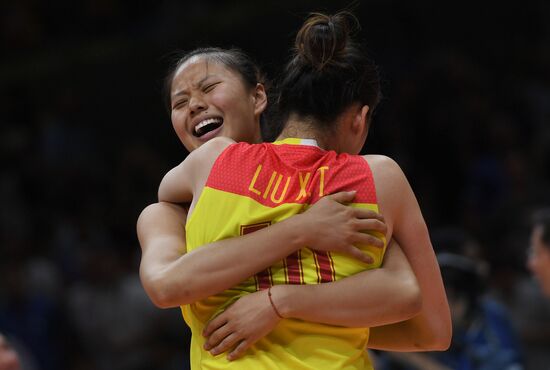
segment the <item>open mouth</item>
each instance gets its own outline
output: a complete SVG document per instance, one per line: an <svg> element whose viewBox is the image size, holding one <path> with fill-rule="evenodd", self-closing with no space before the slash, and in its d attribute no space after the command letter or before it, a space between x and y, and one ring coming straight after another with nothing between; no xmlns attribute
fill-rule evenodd
<svg viewBox="0 0 550 370"><path fill-rule="evenodd" d="M221 127L223 123L223 119L220 117L216 117L212 118L208 118L200 122L195 126L193 134L197 137L201 137L206 134L217 129L217 128Z"/></svg>

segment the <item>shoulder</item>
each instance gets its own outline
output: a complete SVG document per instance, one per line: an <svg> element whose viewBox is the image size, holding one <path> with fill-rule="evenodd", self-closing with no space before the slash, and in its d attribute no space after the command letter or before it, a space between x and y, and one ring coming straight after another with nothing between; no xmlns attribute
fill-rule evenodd
<svg viewBox="0 0 550 370"><path fill-rule="evenodd" d="M206 159L215 159L229 146L236 143L235 141L229 138L225 137L217 137L210 140L189 154L189 156L183 161L181 165L185 163L192 163Z"/></svg>
<svg viewBox="0 0 550 370"><path fill-rule="evenodd" d="M195 191L202 188L215 162L222 152L236 141L223 137L218 137L207 142L192 152L177 166L171 169L163 178L159 187L158 199L175 203L187 202L191 202Z"/></svg>
<svg viewBox="0 0 550 370"><path fill-rule="evenodd" d="M397 162L391 158L383 155L365 155L364 158L368 163L371 170L375 185L378 202L381 209L384 213L388 222L393 219L397 220L400 214L406 210L411 209L415 205L414 195L407 179L403 171Z"/></svg>
<svg viewBox="0 0 550 370"><path fill-rule="evenodd" d="M390 186L392 187L406 184L406 178L404 172L395 160L385 155L366 155L362 157L367 161L373 174L377 187L380 185L385 187Z"/></svg>
<svg viewBox="0 0 550 370"><path fill-rule="evenodd" d="M235 144L235 141L229 138L223 137L216 137L203 144L203 145L191 152L182 162L167 173L167 177L174 177L179 178L199 175L202 173L209 173L209 172L215 161L218 157L226 148L232 144Z"/></svg>
<svg viewBox="0 0 550 370"><path fill-rule="evenodd" d="M383 168L385 171L396 172L402 172L400 167L396 161L388 156L376 154L363 155L363 158L368 162L370 167L374 169L379 169Z"/></svg>

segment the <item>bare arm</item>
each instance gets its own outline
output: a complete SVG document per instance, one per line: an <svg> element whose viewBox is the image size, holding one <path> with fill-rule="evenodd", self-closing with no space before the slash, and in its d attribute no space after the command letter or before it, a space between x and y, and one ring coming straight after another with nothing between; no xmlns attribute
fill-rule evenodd
<svg viewBox="0 0 550 370"><path fill-rule="evenodd" d="M153 303L159 307L171 307L171 302L177 299L171 279L177 276L178 262L186 252L185 233L185 225L187 214L185 209L177 205L163 202L148 205L140 214L137 224L137 233L142 252L140 267L140 277L143 287Z"/></svg>
<svg viewBox="0 0 550 370"><path fill-rule="evenodd" d="M311 285L277 285L272 287L272 306L266 291L259 291L242 297L210 322L204 330L204 335L208 337L205 347L214 355L230 350L228 358L232 360L242 356L251 345L271 331L280 320L279 314L285 318L294 318L312 322L351 327L366 327L385 324L409 319L420 312L421 306L420 291L413 272L398 244L392 242L388 247L382 268L364 271L355 275L330 283Z"/></svg>
<svg viewBox="0 0 550 370"><path fill-rule="evenodd" d="M402 251L395 247L388 249L383 268L364 272L333 283L309 286L276 286L272 288L274 303L282 316L330 324L348 326L366 326L385 325L371 329L370 347L404 351L445 349L449 345L451 333L450 315L441 277L425 224L415 197L399 167L393 161L393 168L384 169L386 177L380 180L387 188L380 195L388 211L392 216L393 235L398 241L404 240L411 255L409 261L414 261L418 272L416 278L423 278L422 312L418 297L419 289L410 266ZM260 338L270 332L279 320L264 292L257 292L241 298L210 323L206 328L207 346L214 355L231 349L228 355L231 360L242 356L248 347ZM424 306L424 294L428 295L428 310ZM392 164L380 163L386 168Z"/></svg>
<svg viewBox="0 0 550 370"><path fill-rule="evenodd" d="M272 288L273 301L283 317L347 327L368 327L401 321L411 318L420 312L422 302L419 289L413 272L400 248L396 243L392 242L388 247L384 259L384 263L381 268L364 271L344 279L329 283L312 285L277 285Z"/></svg>
<svg viewBox="0 0 550 370"><path fill-rule="evenodd" d="M432 247L427 228L415 196L403 172L394 161L386 157L377 156L370 162L374 173L381 200L387 204L387 211L393 214L393 238L398 241L412 268L420 286L423 302L421 313L413 318L399 323L373 328L369 340L369 348L399 351L441 350L447 349L450 343L451 335L451 326L450 313L438 264ZM399 202L395 202L397 198L392 194L400 194Z"/></svg>
<svg viewBox="0 0 550 370"><path fill-rule="evenodd" d="M356 248L351 243L368 244L382 246L382 241L360 231L364 229L373 230L385 233L385 227L380 216L371 211L355 209L351 213L349 208L341 203L353 200L353 193L339 193L327 197L302 214L247 235L211 243L186 254L185 233L184 228L186 213L180 206L163 202L151 205L144 210L138 219L137 228L138 236L142 250L140 273L142 284L155 305L165 308L178 306L199 300L228 289L285 257L305 245L312 245L329 250L339 249L367 262L369 257ZM253 254L258 258L248 259L244 264L242 256Z"/></svg>
<svg viewBox="0 0 550 370"><path fill-rule="evenodd" d="M197 200L206 182L209 173L217 158L227 147L235 142L228 138L222 137L218 137L211 140L189 154L185 160L177 166L170 170L163 178L159 186L158 195L159 202L168 202L176 204L187 203L191 203L192 208L194 204L191 202Z"/></svg>
<svg viewBox="0 0 550 370"><path fill-rule="evenodd" d="M235 285L288 255L300 247L301 236L297 229L299 222L291 223L280 223L259 232L210 244L195 250L190 253L185 253L184 229L180 220L185 219L180 210L176 211L177 206L167 203L159 203L144 210L138 221L138 233L143 252L140 270L141 279L146 290L156 305L164 308L177 306L194 302L220 292ZM247 260L247 263L242 263L242 256L250 254L252 250L257 250L257 258ZM278 236L273 238L273 233Z"/></svg>

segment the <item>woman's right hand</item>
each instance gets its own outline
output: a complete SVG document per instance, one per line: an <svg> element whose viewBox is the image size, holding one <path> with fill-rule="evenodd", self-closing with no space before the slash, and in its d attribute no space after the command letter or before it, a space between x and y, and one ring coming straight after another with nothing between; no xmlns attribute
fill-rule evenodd
<svg viewBox="0 0 550 370"><path fill-rule="evenodd" d="M305 212L295 217L299 217L304 231L304 235L307 239L307 247L319 251L345 253L365 263L373 263L372 258L355 246L357 244L373 246L383 248L385 243L380 239L365 232L374 231L386 234L387 228L382 215L371 210L351 207L345 204L352 202L355 196L355 191L330 194L323 197Z"/></svg>

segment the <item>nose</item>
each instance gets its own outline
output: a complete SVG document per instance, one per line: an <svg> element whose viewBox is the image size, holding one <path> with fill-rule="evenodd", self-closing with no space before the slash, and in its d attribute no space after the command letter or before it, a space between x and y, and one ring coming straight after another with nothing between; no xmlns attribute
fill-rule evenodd
<svg viewBox="0 0 550 370"><path fill-rule="evenodd" d="M189 101L189 107L191 115L193 116L207 109L207 103L199 96L192 96Z"/></svg>

